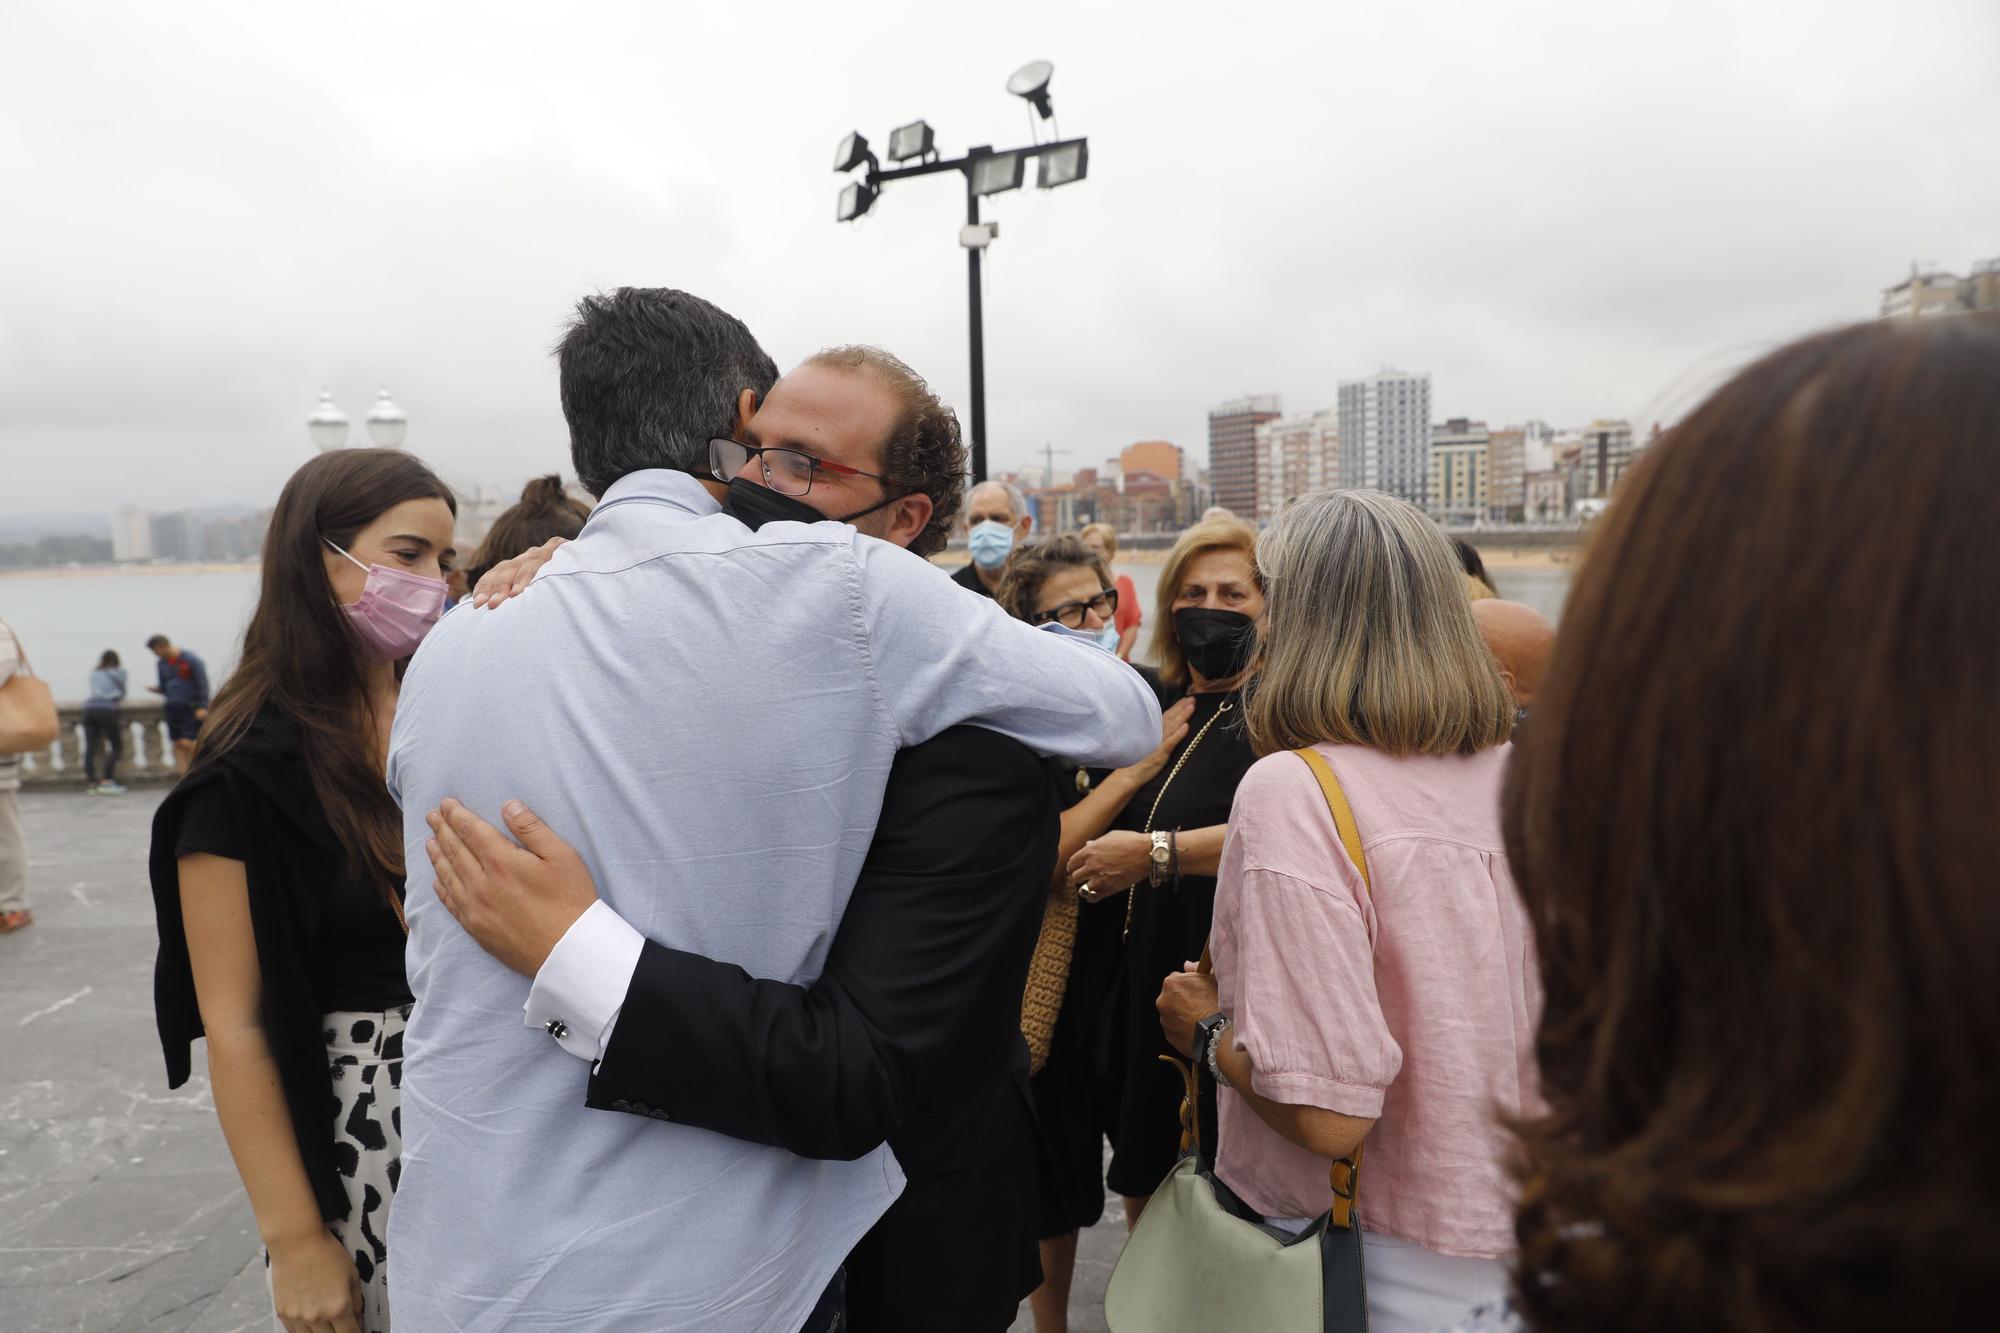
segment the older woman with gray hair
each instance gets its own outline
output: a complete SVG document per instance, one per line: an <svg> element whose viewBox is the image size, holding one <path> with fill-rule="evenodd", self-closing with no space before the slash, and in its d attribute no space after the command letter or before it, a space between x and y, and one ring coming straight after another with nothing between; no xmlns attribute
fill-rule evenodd
<svg viewBox="0 0 2000 1333"><path fill-rule="evenodd" d="M1210 930L1213 975L1194 967L1168 979L1158 1001L1169 1043L1190 1054L1199 1047L1219 1086L1217 1176L1266 1219L1297 1230L1326 1208L1330 1164L1368 1143L1358 1194L1371 1328L1429 1331L1504 1293L1514 1223L1501 1118L1535 1110L1531 1040L1541 997L1528 924L1504 855L1497 804L1516 707L1475 626L1449 539L1413 506L1378 492L1353 490L1305 496L1260 537L1257 559L1266 597L1259 662L1244 708L1252 744L1261 756L1236 790ZM1359 858L1345 847L1315 760L1325 764L1358 829Z"/></svg>

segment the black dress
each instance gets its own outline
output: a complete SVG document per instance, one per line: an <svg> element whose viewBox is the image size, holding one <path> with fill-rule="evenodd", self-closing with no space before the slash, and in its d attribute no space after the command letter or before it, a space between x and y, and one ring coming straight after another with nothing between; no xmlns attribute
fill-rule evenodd
<svg viewBox="0 0 2000 1333"><path fill-rule="evenodd" d="M1180 1139L1179 1109L1183 1094L1181 1078L1159 1055L1177 1055L1166 1043L1155 1003L1165 978L1201 956L1211 926L1216 880L1206 876L1183 876L1154 889L1144 880L1106 907L1130 900L1131 925L1122 947L1122 967L1108 994L1097 1056L1117 1089L1111 1133L1113 1157L1105 1180L1109 1188L1131 1198L1150 1195L1177 1159ZM1158 776L1132 798L1112 827L1121 830L1156 830L1190 831L1227 823L1236 788L1255 759L1244 725L1240 692L1198 695L1187 738ZM1203 1143L1215 1144L1214 1098L1204 1097L1201 1106Z"/></svg>
<svg viewBox="0 0 2000 1333"><path fill-rule="evenodd" d="M1049 1059L1030 1081L1038 1135L1039 1233L1042 1239L1052 1239L1097 1223L1104 1210L1104 1143L1116 1128L1119 1109L1119 1081L1105 1053L1111 1048L1102 1031L1108 1017L1122 1022L1118 985L1123 953L1125 895L1095 902L1081 901L1068 979L1051 1038ZM1107 829L1139 829L1158 790L1158 778L1131 799ZM1107 771L1089 772L1081 783L1071 765L1058 783L1065 808L1078 802ZM1177 688L1165 685L1150 667L1134 666L1154 690L1164 711L1182 696Z"/></svg>

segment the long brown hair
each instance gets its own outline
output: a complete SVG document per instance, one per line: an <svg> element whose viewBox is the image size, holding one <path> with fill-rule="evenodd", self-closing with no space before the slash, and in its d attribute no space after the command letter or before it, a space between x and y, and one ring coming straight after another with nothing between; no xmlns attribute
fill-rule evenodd
<svg viewBox="0 0 2000 1333"><path fill-rule="evenodd" d="M1184 688L1192 683L1186 659L1179 643L1173 620L1173 604L1186 578L1187 568L1197 556L1213 550L1234 550L1242 553L1251 568L1253 580L1261 591L1263 578L1256 561L1257 534L1254 528L1240 520L1226 515L1204 520L1185 530L1170 550L1161 569L1155 597L1155 612L1150 651L1163 683Z"/></svg>
<svg viewBox="0 0 2000 1333"><path fill-rule="evenodd" d="M552 474L529 480L518 502L498 516L466 570L466 586L474 586L495 564L521 554L558 536L574 540L589 517L590 507L566 494L560 475Z"/></svg>
<svg viewBox="0 0 2000 1333"><path fill-rule="evenodd" d="M2000 316L1966 316L1845 328L1782 348L1737 376L1654 446L1626 480L1570 597L1548 675L1518 747L1503 802L1507 849L1534 927L1546 997L1536 1048L1548 1113L1518 1127L1523 1182L1516 1297L1532 1329L1803 1331L1952 1327L1990 1307L2000 1262L2000 985L2000 813L1992 783L2000 767L2000 623L1987 581L2000 562Z"/></svg>
<svg viewBox="0 0 2000 1333"><path fill-rule="evenodd" d="M346 449L318 455L296 471L283 488L268 527L263 550L259 599L247 629L238 666L217 694L191 765L196 770L227 755L266 706L278 708L296 722L307 771L335 837L348 853L352 870L375 883L390 900L404 871L401 819L374 754L371 706L366 693L366 650L337 603L325 570L322 537L347 548L362 529L388 510L406 501L437 498L457 513L453 493L422 462L397 450Z"/></svg>

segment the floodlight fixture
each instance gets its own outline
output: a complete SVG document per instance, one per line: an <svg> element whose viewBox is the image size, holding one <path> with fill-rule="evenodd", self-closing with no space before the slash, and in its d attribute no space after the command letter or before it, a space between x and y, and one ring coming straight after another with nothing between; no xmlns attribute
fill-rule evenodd
<svg viewBox="0 0 2000 1333"><path fill-rule="evenodd" d="M920 119L893 130L889 141L888 157L893 161L900 162L933 152L934 130L924 121Z"/></svg>
<svg viewBox="0 0 2000 1333"><path fill-rule="evenodd" d="M1025 64L1011 76L1007 83L1007 91L1030 102L1044 120L1051 118L1053 113L1048 90L1053 71L1052 63L1044 59Z"/></svg>
<svg viewBox="0 0 2000 1333"><path fill-rule="evenodd" d="M1038 160L1038 188L1050 189L1085 179L1088 165L1088 149L1086 139L1042 153Z"/></svg>
<svg viewBox="0 0 2000 1333"><path fill-rule="evenodd" d="M1020 188L1024 180L1025 159L1020 152L1008 152L985 156L974 160L971 166L971 188L974 195L989 196Z"/></svg>
<svg viewBox="0 0 2000 1333"><path fill-rule="evenodd" d="M870 157L868 142L864 136L858 132L853 132L843 138L837 149L834 170L838 173L850 171L868 161Z"/></svg>
<svg viewBox="0 0 2000 1333"><path fill-rule="evenodd" d="M878 188L857 180L845 187L840 196L837 211L837 221L846 222L858 219L869 211L879 194Z"/></svg>

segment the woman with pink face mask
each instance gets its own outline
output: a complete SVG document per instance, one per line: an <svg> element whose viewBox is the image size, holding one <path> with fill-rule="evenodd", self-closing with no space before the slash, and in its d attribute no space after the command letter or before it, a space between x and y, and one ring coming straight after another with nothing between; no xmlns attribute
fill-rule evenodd
<svg viewBox="0 0 2000 1333"><path fill-rule="evenodd" d="M400 814L384 786L384 763L403 665L443 610L456 510L450 491L424 464L396 450L360 449L322 454L297 471L282 490L265 539L260 593L236 671L216 696L188 773L155 814L150 864L160 943L155 984L156 1014L171 1087L189 1078L192 1040L204 1036L216 1110L266 1245L275 1313L286 1330L386 1331L388 1212L400 1168L399 1094L402 1029L412 998L403 968L403 846Z"/></svg>

